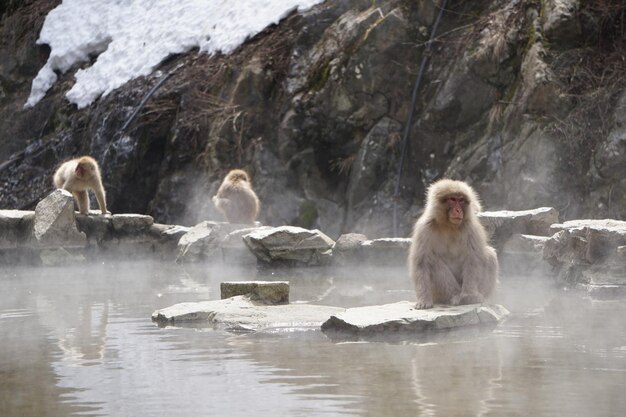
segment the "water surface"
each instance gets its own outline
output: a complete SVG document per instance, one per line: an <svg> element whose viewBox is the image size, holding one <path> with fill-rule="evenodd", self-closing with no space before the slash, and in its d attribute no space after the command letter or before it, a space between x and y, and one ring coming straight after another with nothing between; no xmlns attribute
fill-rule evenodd
<svg viewBox="0 0 626 417"><path fill-rule="evenodd" d="M380 342L334 342L319 331L278 331L266 333L233 334L209 329L158 327L150 319L153 311L179 302L218 299L220 281L259 279L290 280L292 301L345 306L355 306L414 299L404 269L373 268L333 270L308 269L275 273L151 263L107 263L69 268L3 267L0 276L0 416L11 417L91 415L96 416L458 416L623 416L626 412L626 301L594 301L580 294L553 288L546 279L527 277L503 277L496 299L512 311L512 317L493 331L449 332L411 340Z"/></svg>

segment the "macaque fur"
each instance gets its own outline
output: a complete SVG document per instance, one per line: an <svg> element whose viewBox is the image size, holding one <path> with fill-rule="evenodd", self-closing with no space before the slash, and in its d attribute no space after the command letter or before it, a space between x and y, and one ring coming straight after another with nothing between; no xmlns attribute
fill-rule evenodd
<svg viewBox="0 0 626 417"><path fill-rule="evenodd" d="M87 156L84 156L64 162L56 171L53 178L54 185L58 188L66 190L72 193L77 203L80 214L88 214L90 205L89 200L88 190L92 189L96 196L102 214L107 214L105 191L102 183L100 171L97 162L91 157Z"/></svg>
<svg viewBox="0 0 626 417"><path fill-rule="evenodd" d="M425 211L415 223L408 261L409 272L414 283L417 298L416 309L429 309L435 304L450 304L454 305L480 303L492 293L497 283L498 269L498 262L495 250L489 246L486 233L476 214L482 209L476 192L465 182L446 179L442 179L431 185L428 190Z"/></svg>
<svg viewBox="0 0 626 417"><path fill-rule="evenodd" d="M257 196L251 186L250 179L247 173L240 169L234 169L227 174L212 200L215 205L224 215L229 223L252 224L256 220L259 209L259 201Z"/></svg>

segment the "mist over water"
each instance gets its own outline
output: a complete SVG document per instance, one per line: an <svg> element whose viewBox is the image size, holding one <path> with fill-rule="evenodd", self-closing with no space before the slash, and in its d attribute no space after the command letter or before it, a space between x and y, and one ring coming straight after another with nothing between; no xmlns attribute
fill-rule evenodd
<svg viewBox="0 0 626 417"><path fill-rule="evenodd" d="M494 300L510 309L512 316L493 331L473 329L430 335L412 340L380 342L334 342L319 331L285 331L239 334L194 327L157 327L150 318L153 311L180 302L220 299L219 284L223 281L262 279L290 280L292 303L306 302L350 307L415 299L405 268L284 269L276 271L134 262L116 263L106 261L95 265L60 268L4 267L0 273L0 416L62 416L71 415L142 416L154 415L305 416L329 415L390 416L554 415L619 416L626 410L626 305L623 301L596 301L576 292L555 288L547 278L520 275L504 277Z"/></svg>

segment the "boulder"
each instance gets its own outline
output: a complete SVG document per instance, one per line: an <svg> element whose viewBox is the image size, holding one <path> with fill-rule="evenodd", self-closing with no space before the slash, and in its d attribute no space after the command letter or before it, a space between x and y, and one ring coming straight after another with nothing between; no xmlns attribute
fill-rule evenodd
<svg viewBox="0 0 626 417"><path fill-rule="evenodd" d="M542 236L551 236L550 226L559 221L559 214L556 209L549 207L542 207L533 210L515 211L486 211L478 214L478 217L485 228L496 249L501 249L503 244L514 234L524 234Z"/></svg>
<svg viewBox="0 0 626 417"><path fill-rule="evenodd" d="M402 265L406 264L409 248L411 244L411 238L380 238L366 241L361 244L361 254L363 261L377 265Z"/></svg>
<svg viewBox="0 0 626 417"><path fill-rule="evenodd" d="M402 301L395 303L382 305L351 308L332 316L322 324L322 331L327 332L337 332L363 335L405 333L420 333L432 330L439 330L481 325L495 325L510 313L501 305L487 305L477 304L457 306L436 306L432 309L422 310L415 310L413 302Z"/></svg>
<svg viewBox="0 0 626 417"><path fill-rule="evenodd" d="M251 300L261 302L267 304L285 304L289 303L289 281L235 281L233 282L222 282L220 285L222 299L230 298L236 296L245 295Z"/></svg>
<svg viewBox="0 0 626 417"><path fill-rule="evenodd" d="M228 234L221 240L220 245L222 256L222 260L225 264L244 265L257 265L257 258L251 251L245 243L243 239L243 236L256 230L268 229L268 227L264 226L263 227L247 228L236 230Z"/></svg>
<svg viewBox="0 0 626 417"><path fill-rule="evenodd" d="M228 260L234 263L237 255L242 255L242 264L250 264L252 259L242 254L244 248L237 241L241 235L236 233L229 237L231 233L242 230L251 231L262 229L262 227L250 227L250 225L208 221L205 221L190 228L188 232L183 235L178 242L177 255L176 261L179 262L223 262L223 254L222 245L225 245L228 256Z"/></svg>
<svg viewBox="0 0 626 417"><path fill-rule="evenodd" d="M52 247L84 247L87 241L85 233L79 231L76 225L74 209L74 200L71 193L65 190L57 189L50 194L38 203L35 210L35 216L33 230L33 237L39 248Z"/></svg>
<svg viewBox="0 0 626 417"><path fill-rule="evenodd" d="M546 36L551 43L562 47L569 44L578 39L582 32L579 15L580 0L546 0L544 3L542 24L543 30Z"/></svg>
<svg viewBox="0 0 626 417"><path fill-rule="evenodd" d="M333 262L338 265L345 265L365 263L379 265L405 265L411 241L411 238L382 238L370 240L364 235L351 233L342 235L338 240L333 248Z"/></svg>
<svg viewBox="0 0 626 417"><path fill-rule="evenodd" d="M101 215L101 211L90 211L90 215L76 214L76 221L78 229L82 232L85 233L90 244L97 244L107 239L111 239L112 233L111 216Z"/></svg>
<svg viewBox="0 0 626 417"><path fill-rule="evenodd" d="M111 216L111 222L114 232L126 234L135 234L147 232L154 222L154 220L151 216L138 214L116 214Z"/></svg>
<svg viewBox="0 0 626 417"><path fill-rule="evenodd" d="M575 220L553 225L551 229L556 233L546 242L543 254L544 258L558 269L558 277L561 282L574 286L578 284L585 286L592 285L596 292L600 286L615 284L611 280L607 281L607 277L614 277L620 281L623 275L624 267L624 256L622 247L626 244L626 222L612 219L602 220Z"/></svg>
<svg viewBox="0 0 626 417"><path fill-rule="evenodd" d="M344 310L343 308L305 304L266 305L251 301L247 296L237 296L232 298L192 303L181 303L156 311L152 315L152 320L162 325L174 325L187 324L196 327L201 326L221 328L236 331L255 331L272 328L300 329L317 328L332 315Z"/></svg>
<svg viewBox="0 0 626 417"><path fill-rule="evenodd" d="M507 240L498 254L500 266L500 270L506 273L521 273L525 274L536 273L547 274L551 266L543 259L543 250L546 243L550 238L546 236L540 236L520 234L514 234L511 238Z"/></svg>
<svg viewBox="0 0 626 417"><path fill-rule="evenodd" d="M40 261L43 266L48 266L53 267L66 265L71 264L83 263L86 259L84 255L81 252L73 253L62 247L57 248L45 248L40 250L39 255Z"/></svg>
<svg viewBox="0 0 626 417"><path fill-rule="evenodd" d="M335 242L319 230L309 230L292 226L283 226L256 230L243 236L244 242L259 260L265 263L289 264L314 266L327 264L331 256L331 250Z"/></svg>
<svg viewBox="0 0 626 417"><path fill-rule="evenodd" d="M339 236L332 249L332 257L333 263L340 265L348 264L358 259L358 252L363 242L368 240L367 235L356 233L347 233Z"/></svg>
<svg viewBox="0 0 626 417"><path fill-rule="evenodd" d="M35 215L33 211L12 210L0 210L0 250L7 249L14 249L28 241L31 235L34 222Z"/></svg>

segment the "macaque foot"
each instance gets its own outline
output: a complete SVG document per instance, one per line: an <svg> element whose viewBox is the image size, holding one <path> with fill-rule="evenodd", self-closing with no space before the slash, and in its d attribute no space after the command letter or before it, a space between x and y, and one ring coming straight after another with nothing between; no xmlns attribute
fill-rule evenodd
<svg viewBox="0 0 626 417"><path fill-rule="evenodd" d="M415 305L414 309L420 310L425 309L429 309L433 307L433 303L431 302L418 301Z"/></svg>

